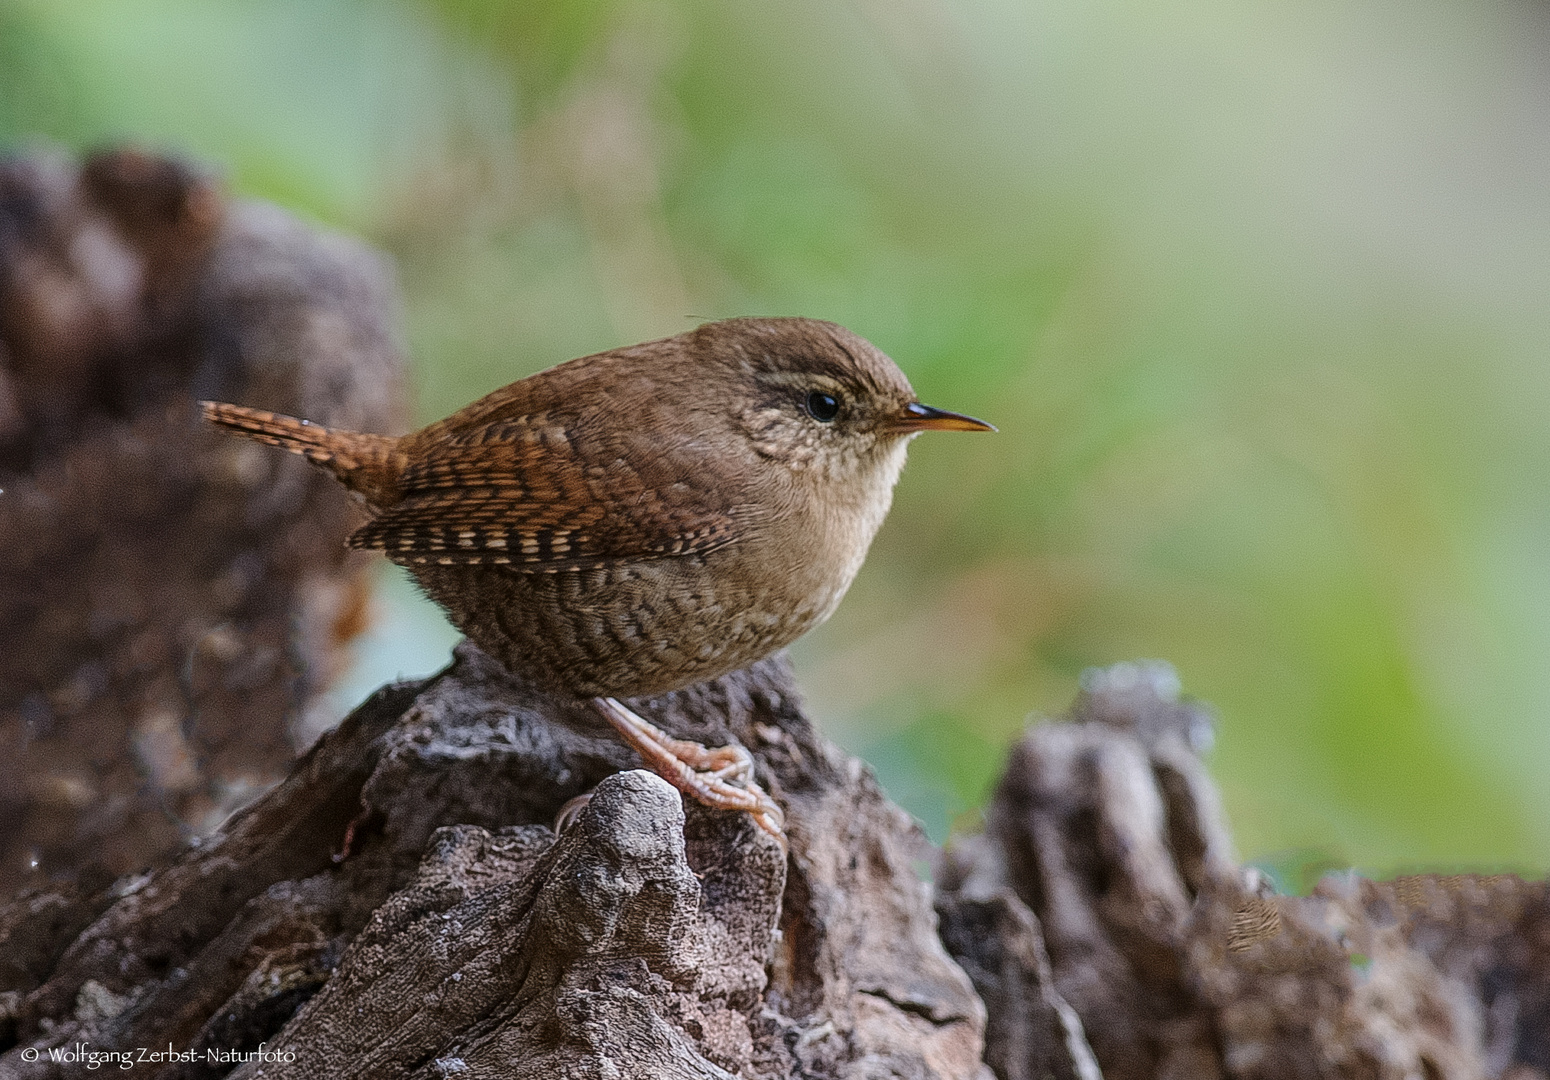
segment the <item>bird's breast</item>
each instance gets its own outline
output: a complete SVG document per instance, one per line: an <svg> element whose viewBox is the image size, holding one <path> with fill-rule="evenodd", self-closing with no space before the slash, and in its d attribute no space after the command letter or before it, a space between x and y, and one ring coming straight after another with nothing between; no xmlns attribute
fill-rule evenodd
<svg viewBox="0 0 1550 1080"><path fill-rule="evenodd" d="M893 489L904 464L906 443L899 439L869 458L864 467L840 476L799 472L792 474L792 491L773 504L767 521L748 530L753 536L738 556L780 582L807 629L830 617L859 571L891 505Z"/></svg>

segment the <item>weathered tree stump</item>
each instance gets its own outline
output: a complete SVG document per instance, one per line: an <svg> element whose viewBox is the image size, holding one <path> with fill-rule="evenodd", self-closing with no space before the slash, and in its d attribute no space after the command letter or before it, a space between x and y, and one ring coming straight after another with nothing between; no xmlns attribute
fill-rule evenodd
<svg viewBox="0 0 1550 1080"><path fill-rule="evenodd" d="M1278 897L1230 860L1214 792L1194 752L1206 720L1157 670L1125 665L1092 676L1067 721L1036 725L1015 752L982 836L960 842L938 860L942 948L916 868L927 849L917 829L879 794L866 769L819 739L800 712L783 658L635 708L672 731L711 743L737 740L755 752L761 779L788 810L789 856L744 816L685 806L585 708L536 693L466 644L443 675L382 690L303 758L290 778L176 863L98 891L31 892L0 911L0 955L11 959L0 1014L8 1025L0 1077L83 1075L72 1051L174 1048L182 1058L142 1066L158 1076L976 1077L1029 1078L1544 1078L1550 1035L1550 891L1511 877L1404 878L1389 885L1332 877L1311 898ZM565 801L596 786L592 802L559 838L547 823Z"/></svg>
<svg viewBox="0 0 1550 1080"><path fill-rule="evenodd" d="M400 419L398 305L391 272L381 258L353 241L327 235L265 205L228 201L207 174L175 160L116 150L76 164L45 152L0 159L0 743L0 893L77 874L113 878L174 852L280 778L316 729L308 717L343 658L341 644L361 626L367 561L343 550L352 512L338 486L295 460L226 438L199 420L197 398L220 397L379 431Z"/></svg>
<svg viewBox="0 0 1550 1080"><path fill-rule="evenodd" d="M820 739L801 712L784 658L633 708L671 730L714 744L735 739L758 752L760 777L788 809L789 857L745 815L685 806L662 781L632 768L631 754L589 710L534 692L466 643L449 671L424 683L386 688L317 744L286 781L177 863L89 897L36 895L12 907L0 930L0 953L34 958L27 986L8 999L18 1044L0 1059L0 1076L72 1076L47 1050L76 1046L193 1048L201 1060L168 1064L161 1076L217 1076L204 1051L265 1051L292 1059L245 1064L239 1076L347 1076L982 1077L982 1005L937 939L928 886L915 873L929 849L909 818L883 798L865 767ZM596 797L559 839L548 826L565 801L596 786Z"/></svg>
<svg viewBox="0 0 1550 1080"><path fill-rule="evenodd" d="M1044 1077L1120 1080L1294 1080L1326 1078L1542 1080L1550 1074L1550 888L1513 877L1419 877L1381 885L1351 876L1327 878L1310 898L1274 896L1258 873L1234 864L1214 788L1196 755L1210 726L1200 706L1179 699L1171 670L1127 664L1091 673L1066 721L1034 725L1015 749L990 809L986 834L957 845L940 860L938 905L944 939L971 976L988 1009L987 1060L1004 1080Z"/></svg>

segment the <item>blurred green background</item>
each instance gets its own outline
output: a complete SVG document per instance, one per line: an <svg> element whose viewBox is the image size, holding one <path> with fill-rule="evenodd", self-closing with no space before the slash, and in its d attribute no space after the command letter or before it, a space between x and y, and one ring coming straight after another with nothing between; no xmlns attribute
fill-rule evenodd
<svg viewBox="0 0 1550 1080"><path fill-rule="evenodd" d="M1503 866L1540 874L1550 858L1550 80L1550 11L1540 4L1463 0L1171 0L721 0L506 3L489 0L0 0L0 140L86 146L124 137L222 162L233 188L366 236L399 259L422 421L552 362L741 313L805 314L844 322L898 359L926 401L993 419L1000 436L930 436L915 444L892 516L841 613L795 649L812 710L832 735L876 764L885 785L938 836L969 824L1028 714L1061 710L1084 667L1132 657L1165 657L1220 716L1213 759L1240 850L1298 884L1299 867L1330 862L1368 870ZM452 635L401 580L386 574L382 617L339 699L342 707L385 678L437 668Z"/></svg>

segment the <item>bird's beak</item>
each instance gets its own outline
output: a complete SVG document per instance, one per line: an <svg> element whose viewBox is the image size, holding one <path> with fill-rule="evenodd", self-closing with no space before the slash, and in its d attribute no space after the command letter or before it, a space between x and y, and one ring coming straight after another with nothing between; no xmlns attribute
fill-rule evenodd
<svg viewBox="0 0 1550 1080"><path fill-rule="evenodd" d="M966 415L943 410L914 402L907 405L897 414L882 425L882 430L887 433L902 434L929 430L952 431L997 431L994 426Z"/></svg>

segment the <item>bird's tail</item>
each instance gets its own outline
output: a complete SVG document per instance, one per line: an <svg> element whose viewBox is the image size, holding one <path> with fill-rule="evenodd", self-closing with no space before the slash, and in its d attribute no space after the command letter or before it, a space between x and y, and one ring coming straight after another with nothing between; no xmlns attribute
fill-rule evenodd
<svg viewBox="0 0 1550 1080"><path fill-rule="evenodd" d="M305 457L313 464L330 471L348 488L364 497L370 505L385 506L392 502L399 466L395 437L328 428L305 420L254 408L224 403L206 401L200 403L205 419L256 441L281 448Z"/></svg>

